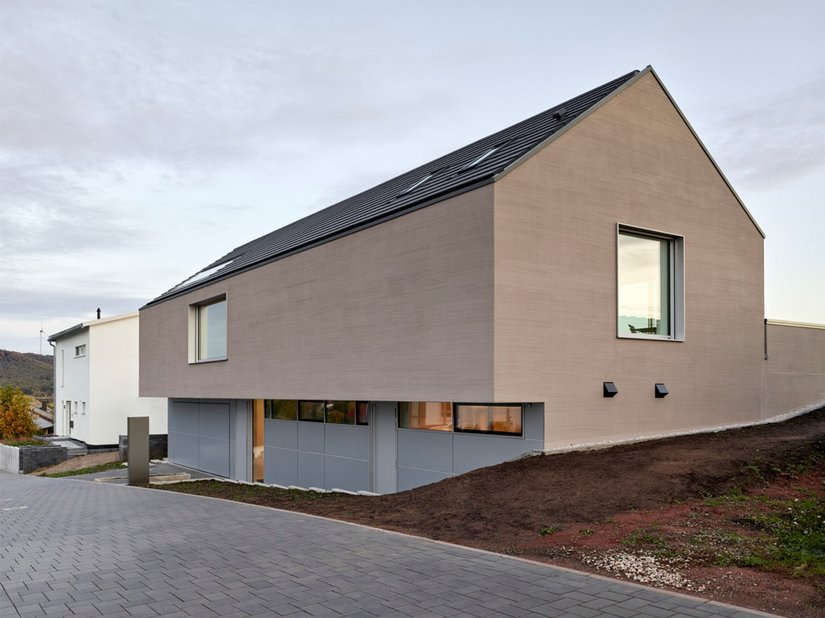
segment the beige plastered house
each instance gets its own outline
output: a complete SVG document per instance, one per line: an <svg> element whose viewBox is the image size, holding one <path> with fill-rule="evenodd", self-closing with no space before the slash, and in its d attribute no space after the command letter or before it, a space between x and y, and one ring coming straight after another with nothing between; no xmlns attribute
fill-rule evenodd
<svg viewBox="0 0 825 618"><path fill-rule="evenodd" d="M763 302L763 233L650 67L627 75L238 248L143 307L140 312L140 395L169 398L169 455L173 461L222 476L276 484L386 492L404 490L528 453L615 443L754 423L820 406L825 400L825 330L803 325L766 323Z"/></svg>

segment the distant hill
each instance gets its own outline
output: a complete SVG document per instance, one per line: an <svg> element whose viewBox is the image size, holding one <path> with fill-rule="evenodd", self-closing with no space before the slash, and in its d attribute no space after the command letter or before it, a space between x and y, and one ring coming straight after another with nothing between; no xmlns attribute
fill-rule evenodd
<svg viewBox="0 0 825 618"><path fill-rule="evenodd" d="M12 351L0 350L0 385L10 384L20 388L27 394L37 397L51 397L53 393L53 357L31 353L23 353Z"/></svg>

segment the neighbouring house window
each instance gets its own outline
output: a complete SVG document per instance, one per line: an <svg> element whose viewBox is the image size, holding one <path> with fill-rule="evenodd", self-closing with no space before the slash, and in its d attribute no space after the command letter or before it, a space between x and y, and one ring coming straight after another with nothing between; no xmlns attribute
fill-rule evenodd
<svg viewBox="0 0 825 618"><path fill-rule="evenodd" d="M300 401L298 404L298 416L299 420L307 421L324 422L324 401Z"/></svg>
<svg viewBox="0 0 825 618"><path fill-rule="evenodd" d="M82 408L81 412L84 416L86 413L86 402L84 401L85 402L81 402Z"/></svg>
<svg viewBox="0 0 825 618"><path fill-rule="evenodd" d="M684 338L684 295L683 238L619 225L617 242L618 336L625 337L667 339L680 340Z"/></svg>
<svg viewBox="0 0 825 618"><path fill-rule="evenodd" d="M522 405L517 405L455 404L455 431L516 435L522 435Z"/></svg>
<svg viewBox="0 0 825 618"><path fill-rule="evenodd" d="M86 355L86 346L87 345L84 344L77 346L75 348L75 357L81 357Z"/></svg>
<svg viewBox="0 0 825 618"><path fill-rule="evenodd" d="M270 419L287 420L297 420L297 402L293 400L264 400L264 418Z"/></svg>
<svg viewBox="0 0 825 618"><path fill-rule="evenodd" d="M226 297L215 301L195 306L195 361L223 360L227 358L227 304Z"/></svg>
<svg viewBox="0 0 825 618"><path fill-rule="evenodd" d="M453 431L452 404L448 402L399 402L398 415L399 428L447 431Z"/></svg>

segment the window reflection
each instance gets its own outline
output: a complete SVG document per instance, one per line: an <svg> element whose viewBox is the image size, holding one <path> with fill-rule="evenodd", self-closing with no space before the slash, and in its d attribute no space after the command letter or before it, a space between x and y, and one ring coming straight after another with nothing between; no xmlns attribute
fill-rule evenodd
<svg viewBox="0 0 825 618"><path fill-rule="evenodd" d="M522 406L486 405L474 405L458 404L456 408L456 431L479 432L518 435L522 435Z"/></svg>
<svg viewBox="0 0 825 618"><path fill-rule="evenodd" d="M227 304L225 299L217 302L197 307L197 361L227 358Z"/></svg>
<svg viewBox="0 0 825 618"><path fill-rule="evenodd" d="M264 417L268 419L293 420L297 420L297 402L293 400L264 400Z"/></svg>
<svg viewBox="0 0 825 618"><path fill-rule="evenodd" d="M355 401L327 401L325 405L326 409L326 423L355 425Z"/></svg>
<svg viewBox="0 0 825 618"><path fill-rule="evenodd" d="M453 427L452 418L452 404L448 402L399 402L399 428L451 431Z"/></svg>
<svg viewBox="0 0 825 618"><path fill-rule="evenodd" d="M635 333L667 336L671 334L670 317L670 240L666 239L620 232L618 238L618 308L619 332L627 334Z"/></svg>
<svg viewBox="0 0 825 618"><path fill-rule="evenodd" d="M299 420L322 422L324 421L324 410L325 406L323 401L298 401Z"/></svg>

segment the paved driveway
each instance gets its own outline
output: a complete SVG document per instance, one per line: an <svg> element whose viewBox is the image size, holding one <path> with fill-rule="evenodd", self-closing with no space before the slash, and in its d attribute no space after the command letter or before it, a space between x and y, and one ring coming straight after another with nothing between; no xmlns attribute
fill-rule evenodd
<svg viewBox="0 0 825 618"><path fill-rule="evenodd" d="M373 616L693 616L754 616L758 613L496 555L313 517L187 495L63 479L46 479L0 473L0 615L162 616L249 616L254 615Z"/></svg>

